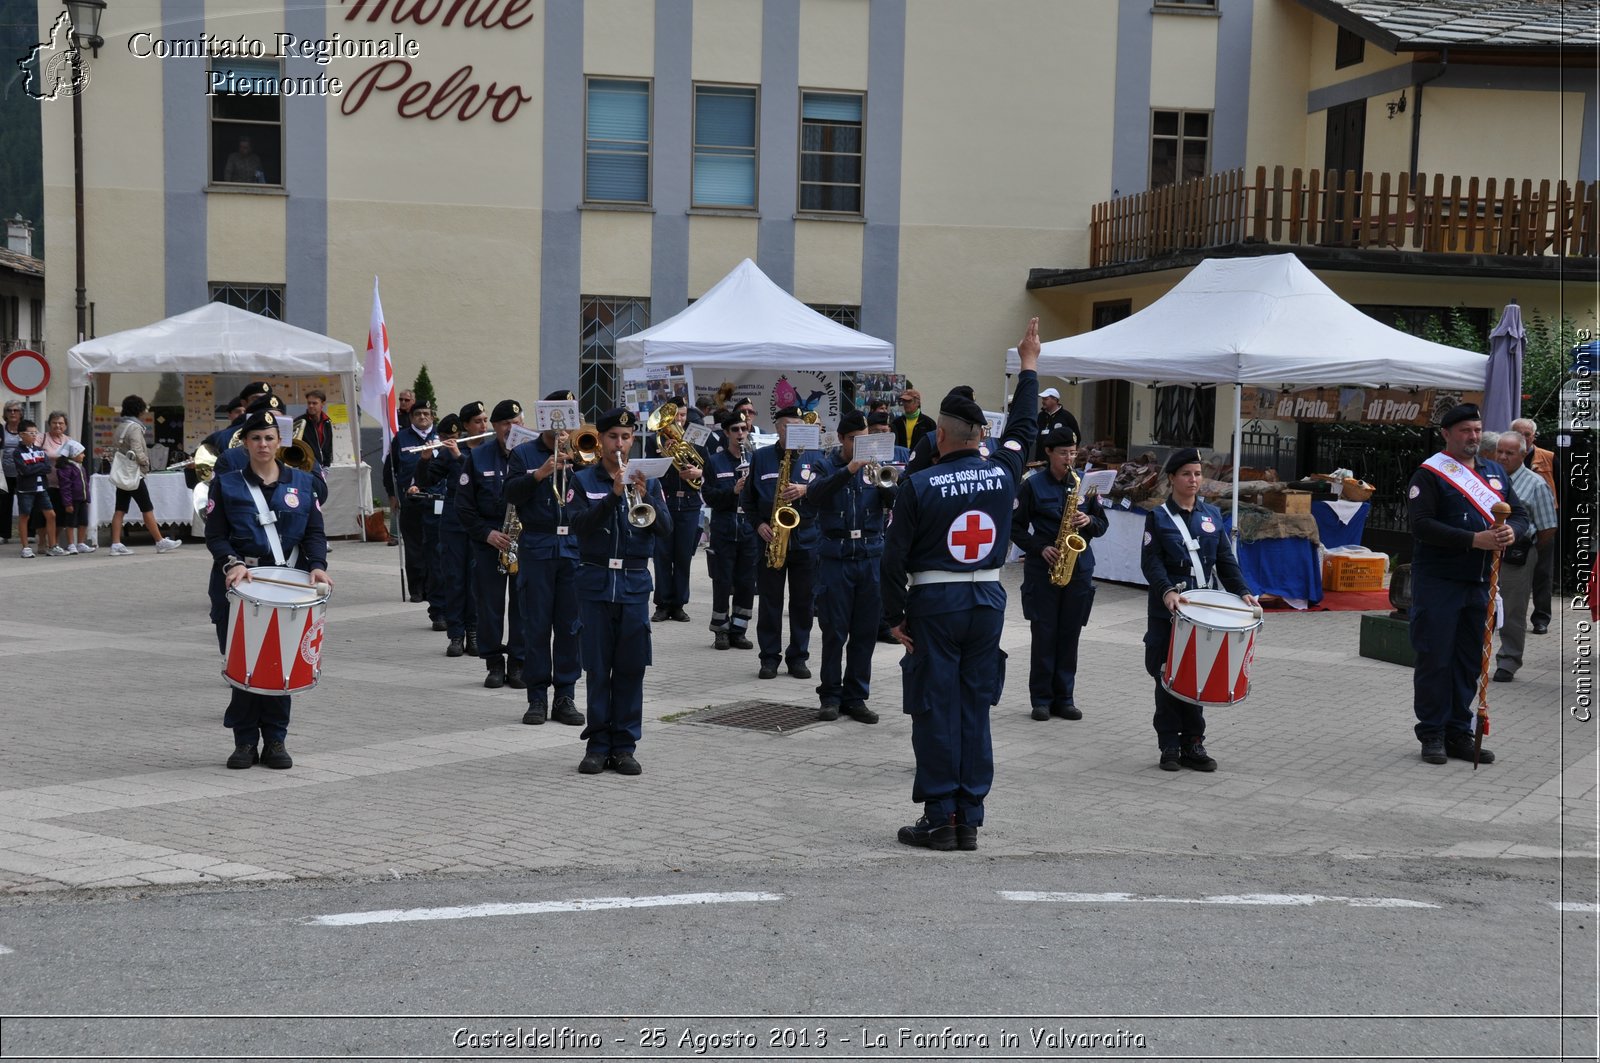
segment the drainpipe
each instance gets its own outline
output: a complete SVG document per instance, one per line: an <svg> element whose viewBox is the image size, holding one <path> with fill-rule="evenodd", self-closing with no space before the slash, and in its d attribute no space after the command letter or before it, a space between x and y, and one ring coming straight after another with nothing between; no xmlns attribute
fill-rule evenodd
<svg viewBox="0 0 1600 1063"><path fill-rule="evenodd" d="M1437 72L1414 84L1415 91L1412 118L1409 170L1414 180L1418 170L1421 118L1422 120L1423 89L1424 85L1439 78L1447 71L1449 63L1449 48L1444 48L1441 54L1441 64Z"/></svg>

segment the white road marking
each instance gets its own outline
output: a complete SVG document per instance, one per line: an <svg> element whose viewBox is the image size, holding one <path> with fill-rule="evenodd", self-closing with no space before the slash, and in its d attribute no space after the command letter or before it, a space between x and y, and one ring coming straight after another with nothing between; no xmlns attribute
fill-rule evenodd
<svg viewBox="0 0 1600 1063"><path fill-rule="evenodd" d="M0 945L0 955L9 954L13 953L13 949Z"/></svg>
<svg viewBox="0 0 1600 1063"><path fill-rule="evenodd" d="M1600 904L1585 902L1550 902L1552 907L1559 911L1574 912L1586 912L1591 913L1600 912Z"/></svg>
<svg viewBox="0 0 1600 1063"><path fill-rule="evenodd" d="M1439 908L1437 904L1398 898L1329 896L1312 894L1264 894L1214 895L1196 898L1157 896L1140 896L1122 892L1091 893L1020 891L999 891L1001 897L1008 900L1032 902L1081 903L1148 903L1190 905L1275 906L1308 906L1327 903L1358 907L1393 908Z"/></svg>
<svg viewBox="0 0 1600 1063"><path fill-rule="evenodd" d="M563 912L578 912L627 908L777 901L784 899L782 894L759 892L722 892L633 897L606 897L559 901L519 903L501 903L439 908L397 909L322 915L310 920L312 925L335 926L474 918L513 915L532 915Z"/></svg>

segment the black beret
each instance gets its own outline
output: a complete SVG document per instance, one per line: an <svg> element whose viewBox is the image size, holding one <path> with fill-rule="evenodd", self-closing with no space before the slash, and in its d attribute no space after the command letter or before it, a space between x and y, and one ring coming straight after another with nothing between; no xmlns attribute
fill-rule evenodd
<svg viewBox="0 0 1600 1063"><path fill-rule="evenodd" d="M879 411L868 414L866 418L866 422L869 426L886 425L890 424L890 418L887 412Z"/></svg>
<svg viewBox="0 0 1600 1063"><path fill-rule="evenodd" d="M460 418L457 414L451 413L446 415L437 423L437 431L441 436L452 435L460 432L462 423Z"/></svg>
<svg viewBox="0 0 1600 1063"><path fill-rule="evenodd" d="M485 404L481 401L474 401L468 403L462 407L458 414L460 421L465 423L474 419L485 410Z"/></svg>
<svg viewBox="0 0 1600 1063"><path fill-rule="evenodd" d="M718 422L722 428L726 429L735 425L742 425L748 427L748 423L739 411L735 410L725 411Z"/></svg>
<svg viewBox="0 0 1600 1063"><path fill-rule="evenodd" d="M1053 426L1040 436L1040 446L1046 449L1063 446L1076 446L1078 441L1076 435L1068 425Z"/></svg>
<svg viewBox="0 0 1600 1063"><path fill-rule="evenodd" d="M1463 403L1453 407L1442 416L1440 423L1441 428L1449 428L1458 423L1469 420L1482 420L1481 413L1477 405L1469 403Z"/></svg>
<svg viewBox="0 0 1600 1063"><path fill-rule="evenodd" d="M945 397L940 406L940 414L954 417L973 425L981 426L987 424L987 419L982 409L971 397L953 391Z"/></svg>
<svg viewBox="0 0 1600 1063"><path fill-rule="evenodd" d="M560 389L546 396L544 401L550 402L561 401L575 401L575 395L569 389Z"/></svg>
<svg viewBox="0 0 1600 1063"><path fill-rule="evenodd" d="M414 417L420 414L432 415L433 411L431 406L425 403L418 402L408 412L408 416Z"/></svg>
<svg viewBox="0 0 1600 1063"><path fill-rule="evenodd" d="M866 419L862 413L856 410L850 410L843 413L839 419L836 431L840 437L850 433L863 432L866 428Z"/></svg>
<svg viewBox="0 0 1600 1063"><path fill-rule="evenodd" d="M951 389L948 396L959 396L968 399L974 399L974 392L972 386L961 385Z"/></svg>
<svg viewBox="0 0 1600 1063"><path fill-rule="evenodd" d="M602 434L614 428L621 427L631 429L637 428L638 417L626 408L615 408L604 413L596 420L596 431Z"/></svg>
<svg viewBox="0 0 1600 1063"><path fill-rule="evenodd" d="M493 409L490 419L492 423L514 420L522 411L521 405L514 400L506 399L498 402Z"/></svg>
<svg viewBox="0 0 1600 1063"><path fill-rule="evenodd" d="M1175 473L1185 465L1202 463L1202 458L1197 448L1187 447L1173 451L1166 460L1163 467L1163 472L1169 476Z"/></svg>
<svg viewBox="0 0 1600 1063"><path fill-rule="evenodd" d="M248 401L259 395L267 395L272 393L272 389L270 383L263 381L257 381L249 384L241 391L240 396Z"/></svg>
<svg viewBox="0 0 1600 1063"><path fill-rule="evenodd" d="M247 413L254 413L260 411L283 412L284 406L282 402L276 395L268 394L259 394L247 405Z"/></svg>
<svg viewBox="0 0 1600 1063"><path fill-rule="evenodd" d="M274 430L278 430L278 422L272 413L264 408L250 412L240 429L241 437L250 433L270 428Z"/></svg>
<svg viewBox="0 0 1600 1063"><path fill-rule="evenodd" d="M801 414L797 406L790 405L779 409L773 415L775 420L785 418L800 419Z"/></svg>

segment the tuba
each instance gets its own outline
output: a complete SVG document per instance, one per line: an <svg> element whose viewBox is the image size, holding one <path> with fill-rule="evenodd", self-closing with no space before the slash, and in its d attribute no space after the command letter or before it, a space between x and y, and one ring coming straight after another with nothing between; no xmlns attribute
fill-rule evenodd
<svg viewBox="0 0 1600 1063"><path fill-rule="evenodd" d="M773 533L773 539L768 543L766 557L768 568L781 569L786 565L788 540L791 532L800 524L800 515L796 507L782 499L783 491L791 482L793 460L795 451L786 447L780 462L778 480L774 490L774 498L770 521ZM819 416L813 411L807 411L802 416L802 422L809 424L816 424Z"/></svg>
<svg viewBox="0 0 1600 1063"><path fill-rule="evenodd" d="M311 444L301 437L293 437L288 445L282 446L276 451L276 460L291 468L310 473L317 467L317 459Z"/></svg>
<svg viewBox="0 0 1600 1063"><path fill-rule="evenodd" d="M666 402L651 413L646 422L646 430L659 434L658 452L663 456L671 458L675 469L680 471L686 468L699 466L702 460L694 447L686 442L676 423L678 408L674 403ZM691 480L685 477L683 483L696 489L701 486L702 479Z"/></svg>
<svg viewBox="0 0 1600 1063"><path fill-rule="evenodd" d="M1079 509L1081 478L1074 472L1074 484L1069 494L1063 512L1055 545L1058 550L1058 558L1050 568L1049 581L1054 587L1065 587L1070 584L1079 555L1087 548L1086 540L1074 530L1073 521ZM1093 500L1095 492L1092 488L1086 500Z"/></svg>

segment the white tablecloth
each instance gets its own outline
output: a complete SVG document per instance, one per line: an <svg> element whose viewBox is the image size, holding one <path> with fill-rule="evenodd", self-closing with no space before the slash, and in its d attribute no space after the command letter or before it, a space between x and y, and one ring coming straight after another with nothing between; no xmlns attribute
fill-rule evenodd
<svg viewBox="0 0 1600 1063"><path fill-rule="evenodd" d="M326 534L330 536L360 535L363 512L370 512L370 467L363 465L332 465L324 470L330 495L323 507ZM203 522L194 513L192 492L182 471L152 473L145 480L158 524L191 526L194 534L203 535ZM91 521L95 527L109 526L114 511L115 489L108 475L97 474L92 477L90 509ZM142 524L142 513L128 512L123 520L125 524Z"/></svg>

